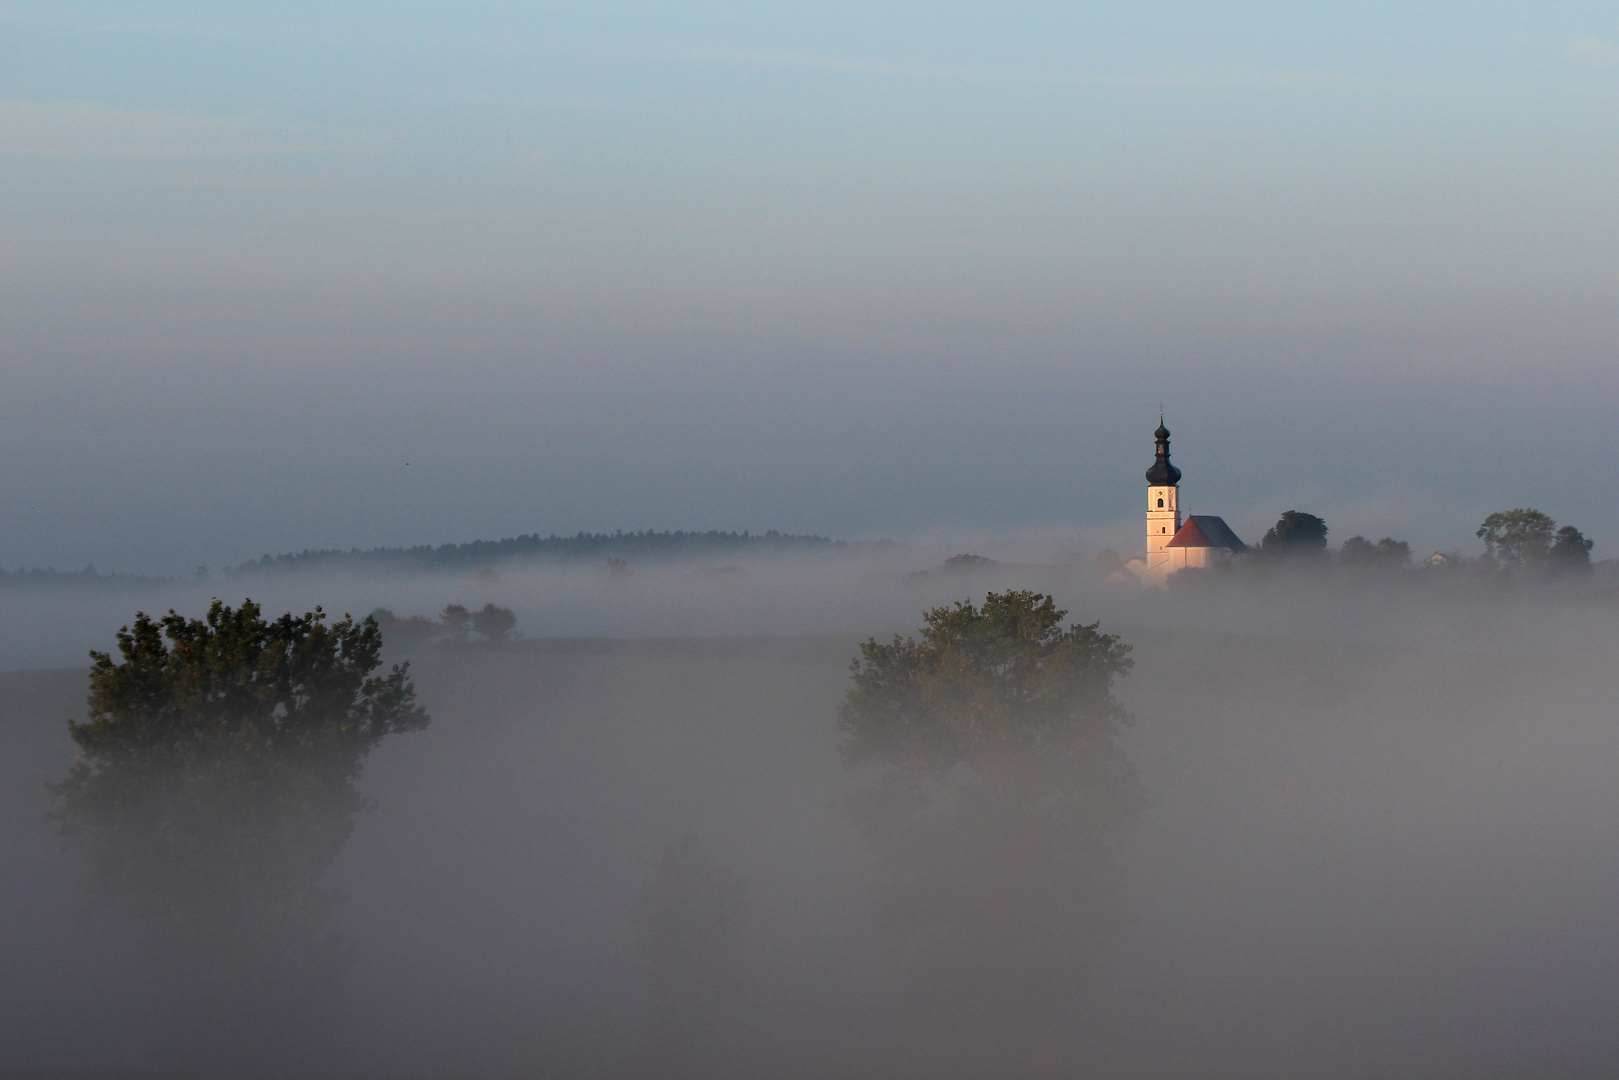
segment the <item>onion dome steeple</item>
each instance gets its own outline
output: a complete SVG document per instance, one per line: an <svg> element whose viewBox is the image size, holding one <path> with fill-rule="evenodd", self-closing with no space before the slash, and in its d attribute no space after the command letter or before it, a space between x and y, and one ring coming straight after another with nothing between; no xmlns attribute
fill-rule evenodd
<svg viewBox="0 0 1619 1080"><path fill-rule="evenodd" d="M1182 475L1180 470L1170 463L1169 438L1170 432L1164 425L1161 413L1160 423L1154 434L1156 441L1156 459L1145 475L1150 486L1173 486L1179 483Z"/></svg>

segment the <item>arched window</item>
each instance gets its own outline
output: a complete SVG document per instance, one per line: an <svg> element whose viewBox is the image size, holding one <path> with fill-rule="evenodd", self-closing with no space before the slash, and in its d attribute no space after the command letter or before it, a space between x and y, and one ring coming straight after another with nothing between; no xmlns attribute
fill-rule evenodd
<svg viewBox="0 0 1619 1080"><path fill-rule="evenodd" d="M1161 527L1161 533L1167 533L1167 527Z"/></svg>
<svg viewBox="0 0 1619 1080"><path fill-rule="evenodd" d="M1158 508L1163 508L1165 504L1164 500L1161 496L1157 501Z"/></svg>

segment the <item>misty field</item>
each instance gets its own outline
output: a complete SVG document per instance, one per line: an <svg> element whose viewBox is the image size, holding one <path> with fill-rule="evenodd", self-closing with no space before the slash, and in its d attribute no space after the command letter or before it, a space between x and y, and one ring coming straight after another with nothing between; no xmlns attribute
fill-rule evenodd
<svg viewBox="0 0 1619 1080"><path fill-rule="evenodd" d="M1463 634L1425 648L1371 634L1270 635L1157 625L1118 625L1138 661L1118 692L1136 718L1125 742L1148 799L1126 854L1118 916L1088 949L1080 990L1055 1022L1021 1031L963 1021L989 989L966 979L922 1009L902 957L872 918L873 863L841 807L852 780L837 758L835 720L855 636L531 640L496 649L420 649L413 672L432 727L376 751L361 787L374 802L331 874L358 957L347 981L352 1072L371 1076L633 1076L680 1072L760 1076L1438 1076L1609 1075L1619 1060L1619 875L1615 871L1619 677L1581 615L1551 613L1525 633ZM0 1060L13 1068L107 1069L161 1059L120 928L84 909L73 864L41 824L45 784L73 760L63 718L83 714L82 670L0 674L5 864ZM740 995L706 1015L677 1053L661 1041L631 912L666 853L690 833L709 858L745 880L748 900Z"/></svg>

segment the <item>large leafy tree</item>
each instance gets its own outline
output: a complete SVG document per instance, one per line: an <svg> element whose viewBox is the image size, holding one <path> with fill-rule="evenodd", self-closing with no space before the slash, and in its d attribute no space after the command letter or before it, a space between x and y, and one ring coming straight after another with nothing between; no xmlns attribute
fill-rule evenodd
<svg viewBox="0 0 1619 1080"><path fill-rule="evenodd" d="M927 611L919 637L861 644L839 715L843 761L870 776L849 807L879 851L888 873L881 904L885 922L911 944L923 985L952 988L948 1000L970 1006L973 1018L999 1027L1011 1016L1031 1017L1076 986L1085 947L1109 905L1114 859L1141 798L1134 773L1118 742L1129 716L1110 693L1113 681L1131 669L1130 647L1095 624L1063 626L1066 613L1038 592L989 593L981 607L962 602ZM966 984L981 992L962 996Z"/></svg>
<svg viewBox="0 0 1619 1080"><path fill-rule="evenodd" d="M225 1053L247 1051L249 1031L281 1047L319 1043L312 1028L328 1028L349 949L324 920L334 897L319 884L366 802L355 788L365 756L383 738L428 724L404 665L378 675L382 637L373 619L328 621L323 611L267 621L251 600L234 609L215 600L204 619L140 614L117 634L119 658L93 651L87 721L69 723L82 754L64 779L52 785L52 820L63 835L89 855L103 897L144 932L150 972L184 999L175 1011L192 1015Z"/></svg>
<svg viewBox="0 0 1619 1080"><path fill-rule="evenodd" d="M1260 552L1268 557L1284 556L1317 555L1326 550L1328 529L1324 520L1315 515L1290 509L1282 514L1275 525L1266 532L1260 543Z"/></svg>
<svg viewBox="0 0 1619 1080"><path fill-rule="evenodd" d="M1517 567L1538 562L1546 557L1552 545L1556 523L1551 517L1537 510L1520 508L1490 513L1476 531L1476 536L1482 540L1490 557L1509 567Z"/></svg>

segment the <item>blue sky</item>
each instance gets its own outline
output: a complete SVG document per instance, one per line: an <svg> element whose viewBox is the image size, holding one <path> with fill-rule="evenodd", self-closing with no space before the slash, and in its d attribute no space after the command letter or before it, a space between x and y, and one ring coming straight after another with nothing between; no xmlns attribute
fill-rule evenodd
<svg viewBox="0 0 1619 1080"><path fill-rule="evenodd" d="M1619 365L1619 10L1610 5L928 5L263 3L258 8L148 3L0 3L0 563L170 571L290 548L440 541L532 531L658 527L786 528L855 536L1131 522L1159 403L1169 409L1192 511L1224 513L1246 535L1293 507L1324 513L1335 533L1392 532L1431 547L1463 546L1488 510L1530 503L1619 546L1618 493L1604 471Z"/></svg>

